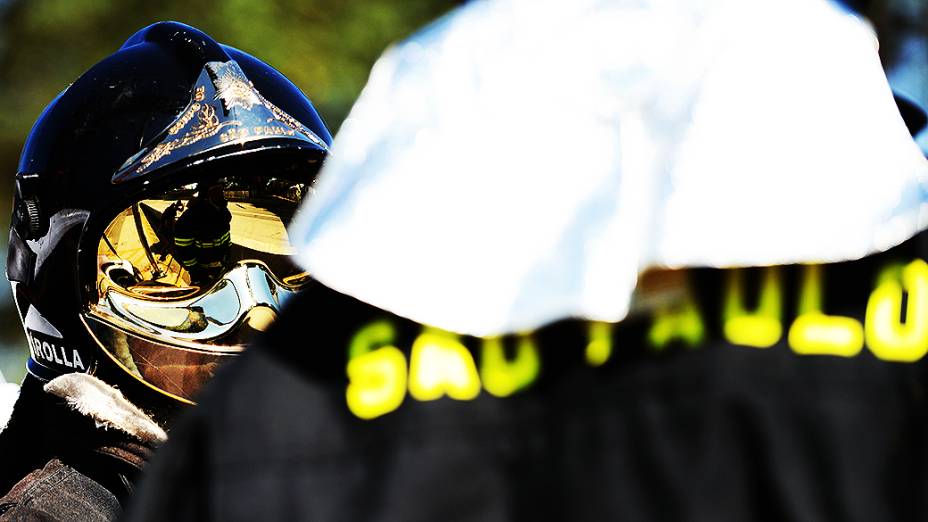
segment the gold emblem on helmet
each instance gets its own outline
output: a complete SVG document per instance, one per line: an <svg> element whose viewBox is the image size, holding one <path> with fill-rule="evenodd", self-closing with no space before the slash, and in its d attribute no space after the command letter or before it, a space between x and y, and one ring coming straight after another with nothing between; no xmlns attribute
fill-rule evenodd
<svg viewBox="0 0 928 522"><path fill-rule="evenodd" d="M223 64L212 62L206 65L208 70L215 75L214 84L217 90L214 100L222 100L226 111L231 111L235 106L250 111L254 105L261 103L261 99L251 82L247 80L238 68L233 68Z"/></svg>
<svg viewBox="0 0 928 522"><path fill-rule="evenodd" d="M160 137L161 141L129 158L113 179L114 184L121 182L171 162L167 157L177 150L197 145L189 154L196 154L230 142L243 142L271 137L280 137L308 141L325 150L327 146L320 138L294 118L262 96L248 79L236 62L208 62L196 82L188 105ZM220 133L223 128L229 129Z"/></svg>

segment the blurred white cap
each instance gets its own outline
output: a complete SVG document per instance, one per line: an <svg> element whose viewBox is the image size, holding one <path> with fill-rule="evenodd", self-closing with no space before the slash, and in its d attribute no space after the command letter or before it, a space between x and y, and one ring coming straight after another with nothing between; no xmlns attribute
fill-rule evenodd
<svg viewBox="0 0 928 522"><path fill-rule="evenodd" d="M568 316L616 322L624 317L639 273L650 267L739 266L848 260L893 247L925 227L928 165L900 117L879 60L871 25L825 0L670 0L610 1L498 0L470 3L383 54L337 138L314 195L290 228L300 262L323 284L410 319L461 333L488 335L525 330Z"/></svg>

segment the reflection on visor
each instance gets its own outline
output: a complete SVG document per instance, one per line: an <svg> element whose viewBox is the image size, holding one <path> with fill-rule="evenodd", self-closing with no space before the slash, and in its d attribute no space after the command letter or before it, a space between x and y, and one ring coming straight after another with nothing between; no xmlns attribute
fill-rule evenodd
<svg viewBox="0 0 928 522"><path fill-rule="evenodd" d="M149 386L187 403L220 363L239 353L256 333L265 330L275 320L283 303L309 282L309 275L291 262L292 247L285 229L309 187L283 178L234 176L182 186L144 199L119 212L104 229L97 243L96 299L91 302L84 322L102 349L128 373Z"/></svg>
<svg viewBox="0 0 928 522"><path fill-rule="evenodd" d="M85 321L96 340L121 367L136 378L157 389L185 402L191 402L197 392L213 375L218 367L236 354L231 352L207 352L158 343L114 328L104 322L91 318Z"/></svg>
<svg viewBox="0 0 928 522"><path fill-rule="evenodd" d="M106 228L98 246L98 288L101 297L112 285L136 295L159 299L172 299L188 297L210 287L230 268L243 261L254 261L264 263L273 275L286 285L296 287L306 282L309 277L289 260L294 251L287 234L286 227L307 189L306 185L279 179L250 180L244 177L229 177L214 182L188 185L136 203L118 214Z"/></svg>

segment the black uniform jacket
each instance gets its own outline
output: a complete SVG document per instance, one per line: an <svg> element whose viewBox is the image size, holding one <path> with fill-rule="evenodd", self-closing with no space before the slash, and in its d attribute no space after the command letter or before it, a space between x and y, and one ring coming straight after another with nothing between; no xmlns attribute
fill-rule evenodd
<svg viewBox="0 0 928 522"><path fill-rule="evenodd" d="M116 520L121 514L127 498L132 493L134 481L151 449L117 430L100 428L94 420L77 413L66 402L43 391L43 382L27 374L8 426L0 434L0 521L38 520L47 521L95 521Z"/></svg>
<svg viewBox="0 0 928 522"><path fill-rule="evenodd" d="M489 340L458 336L416 324L317 285L290 303L279 321L243 357L224 368L154 460L129 511L129 520L483 520L732 520L928 520L926 353L928 349L928 270L921 236L887 252L847 263L736 270L692 269L683 295L615 325L567 319L528 333Z"/></svg>

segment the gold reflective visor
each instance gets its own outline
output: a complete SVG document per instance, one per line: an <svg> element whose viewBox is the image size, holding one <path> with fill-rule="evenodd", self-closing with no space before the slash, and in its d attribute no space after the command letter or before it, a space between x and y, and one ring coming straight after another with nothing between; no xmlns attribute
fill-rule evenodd
<svg viewBox="0 0 928 522"><path fill-rule="evenodd" d="M307 280L306 274L292 263L289 256L293 254L286 228L307 189L306 185L273 178L249 181L246 177L227 177L214 182L187 185L135 203L115 216L105 229L97 248L97 287L101 298L111 287L142 297L154 299L180 299L192 296L209 288L230 268L242 261L262 262L285 286L298 287Z"/></svg>
<svg viewBox="0 0 928 522"><path fill-rule="evenodd" d="M221 363L240 352L255 333L265 330L275 319L283 303L309 281L309 275L289 260L293 251L286 228L309 187L281 178L230 176L216 180L185 185L146 198L115 214L97 242L96 302L90 302L84 322L98 344L125 371L152 388L187 403Z"/></svg>
<svg viewBox="0 0 928 522"><path fill-rule="evenodd" d="M115 363L132 376L151 388L186 403L192 403L197 393L207 381L211 379L218 367L237 353L233 352L209 352L159 343L135 334L128 333L94 317L83 320L96 342Z"/></svg>

